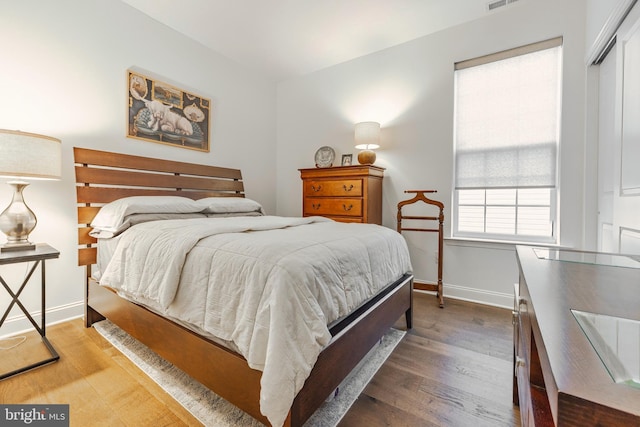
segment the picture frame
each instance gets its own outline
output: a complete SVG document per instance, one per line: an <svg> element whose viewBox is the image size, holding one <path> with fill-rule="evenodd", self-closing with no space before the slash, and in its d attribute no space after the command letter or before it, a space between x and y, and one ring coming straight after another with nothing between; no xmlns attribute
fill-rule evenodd
<svg viewBox="0 0 640 427"><path fill-rule="evenodd" d="M342 156L341 165L344 166L350 166L352 165L352 161L353 155L351 154L343 154Z"/></svg>
<svg viewBox="0 0 640 427"><path fill-rule="evenodd" d="M179 88L173 85L144 75L136 71L127 70L128 114L127 137L189 149L206 152L210 152L210 127L211 101L204 97Z"/></svg>

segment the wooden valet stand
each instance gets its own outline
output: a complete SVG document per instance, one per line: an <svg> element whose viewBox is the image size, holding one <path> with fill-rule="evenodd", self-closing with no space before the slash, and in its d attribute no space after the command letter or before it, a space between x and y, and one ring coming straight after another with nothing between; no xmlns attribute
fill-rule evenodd
<svg viewBox="0 0 640 427"><path fill-rule="evenodd" d="M397 230L400 234L404 231L433 232L438 233L438 257L437 261L438 267L438 277L437 284L414 282L414 289L431 291L435 291L438 299L440 308L444 308L443 287L442 277L443 267L443 242L444 204L438 201L432 200L425 196L425 193L434 193L438 191L434 190L406 190L405 193L412 193L416 195L413 198L399 202L397 216ZM402 214L402 207L412 204L422 202L427 204L439 207L439 216L410 216ZM438 228L408 228L402 227L402 219L410 220L427 221L438 221Z"/></svg>

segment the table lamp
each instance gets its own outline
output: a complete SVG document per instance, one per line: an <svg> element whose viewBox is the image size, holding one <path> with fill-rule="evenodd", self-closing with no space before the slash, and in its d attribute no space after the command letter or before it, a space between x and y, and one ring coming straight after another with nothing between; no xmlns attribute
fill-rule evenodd
<svg viewBox="0 0 640 427"><path fill-rule="evenodd" d="M354 138L356 143L355 148L361 150L357 157L360 164L370 165L374 163L376 159L376 153L372 150L379 148L380 132L380 124L376 122L360 122L355 125L355 136Z"/></svg>
<svg viewBox="0 0 640 427"><path fill-rule="evenodd" d="M37 222L36 216L26 204L23 197L22 192L29 183L21 179L25 178L34 179L61 179L61 141L55 138L37 134L0 129L0 176L16 179L8 182L14 189L13 199L9 205L0 215L0 229L7 237L7 242L0 247L0 251L10 251L35 249L35 244L28 241L28 236L35 227Z"/></svg>

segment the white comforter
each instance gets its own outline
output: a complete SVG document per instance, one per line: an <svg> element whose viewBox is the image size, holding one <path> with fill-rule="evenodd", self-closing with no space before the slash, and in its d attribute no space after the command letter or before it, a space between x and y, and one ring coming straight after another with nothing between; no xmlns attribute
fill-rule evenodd
<svg viewBox="0 0 640 427"><path fill-rule="evenodd" d="M276 426L282 425L294 398L306 380L320 352L332 340L327 324L346 315L366 299L411 269L409 255L404 239L395 231L377 225L337 223L320 217L300 218L264 216L258 217L216 218L156 221L137 225L123 233L112 259L102 275L100 283L116 289L126 297L142 303L163 314L188 323L221 339L232 342L247 360L250 367L261 371L261 412Z"/></svg>

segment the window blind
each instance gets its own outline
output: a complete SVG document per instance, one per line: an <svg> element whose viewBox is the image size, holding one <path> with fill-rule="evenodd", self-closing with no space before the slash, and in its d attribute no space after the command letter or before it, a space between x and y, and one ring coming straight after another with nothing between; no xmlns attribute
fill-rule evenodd
<svg viewBox="0 0 640 427"><path fill-rule="evenodd" d="M556 187L556 177L561 89L561 38L559 38L456 64L455 79L456 100L455 109L455 189L534 187Z"/></svg>

